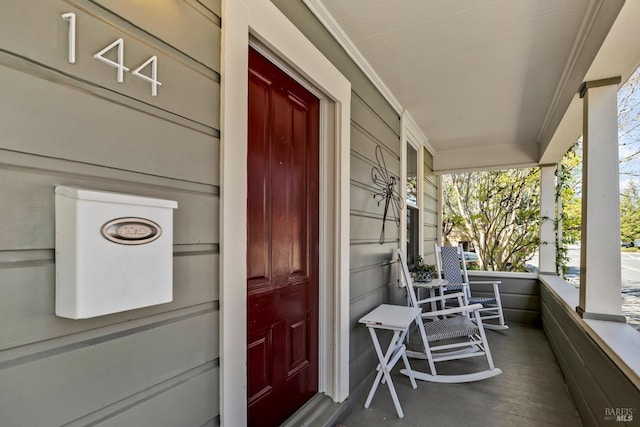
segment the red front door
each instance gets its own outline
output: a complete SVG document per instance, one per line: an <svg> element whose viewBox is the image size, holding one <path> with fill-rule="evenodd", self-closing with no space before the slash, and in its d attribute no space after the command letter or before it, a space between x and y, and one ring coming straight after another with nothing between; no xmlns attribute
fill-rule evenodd
<svg viewBox="0 0 640 427"><path fill-rule="evenodd" d="M248 325L248 418L250 426L277 426L318 391L318 323L319 145L319 102L317 98L251 48L249 57L248 170L247 301Z"/></svg>

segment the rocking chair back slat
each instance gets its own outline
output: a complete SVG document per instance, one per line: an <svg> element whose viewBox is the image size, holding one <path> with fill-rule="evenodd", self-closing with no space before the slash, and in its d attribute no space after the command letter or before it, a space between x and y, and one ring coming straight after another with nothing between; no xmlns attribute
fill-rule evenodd
<svg viewBox="0 0 640 427"><path fill-rule="evenodd" d="M461 284L466 282L466 281L462 274L461 265L461 255L458 247L441 247L442 272L445 280L446 280L451 284Z"/></svg>
<svg viewBox="0 0 640 427"><path fill-rule="evenodd" d="M468 277L464 253L463 249L461 245L450 247L446 247L435 244L436 264L438 273L444 279L448 281L448 285L441 287L441 293L453 292L456 293L462 291L465 295L465 303L470 304L480 303L484 307L480 310L483 321L489 321L484 323L485 327L489 329L508 329L504 319L504 315L500 298L499 289L500 281L478 281L470 282ZM485 286L489 285L493 288L491 294L485 291L485 295L479 296L472 294L471 289L471 284ZM440 306L444 307L449 303L442 301Z"/></svg>

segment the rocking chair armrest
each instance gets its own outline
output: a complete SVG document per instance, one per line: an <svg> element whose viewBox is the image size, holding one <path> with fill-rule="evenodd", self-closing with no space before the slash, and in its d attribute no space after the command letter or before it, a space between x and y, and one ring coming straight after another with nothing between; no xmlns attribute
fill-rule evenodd
<svg viewBox="0 0 640 427"><path fill-rule="evenodd" d="M465 287L469 287L470 283L468 282L462 282L458 283L448 283L440 286L440 288L445 288L459 286Z"/></svg>
<svg viewBox="0 0 640 427"><path fill-rule="evenodd" d="M459 297L464 297L464 293L462 292L457 292L453 293L449 293L449 294L432 297L427 298L416 301L419 305L431 302L435 302L437 301L453 299Z"/></svg>
<svg viewBox="0 0 640 427"><path fill-rule="evenodd" d="M425 312L422 313L422 317L426 317L441 316L461 313L463 312L474 311L478 310L482 308L482 304L478 303L474 304L463 306L433 311Z"/></svg>

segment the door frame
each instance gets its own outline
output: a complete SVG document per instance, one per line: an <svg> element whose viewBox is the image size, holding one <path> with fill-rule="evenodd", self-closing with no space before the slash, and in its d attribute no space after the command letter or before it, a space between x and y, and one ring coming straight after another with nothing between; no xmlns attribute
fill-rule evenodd
<svg viewBox="0 0 640 427"><path fill-rule="evenodd" d="M222 0L221 148L220 217L220 398L220 420L222 426L245 425L247 419L246 316L247 312L246 269L246 261L247 139L248 53L250 35L274 54L280 66L284 65L311 85L314 93L320 94L320 266L319 325L319 390L337 402L343 402L349 395L349 238L350 118L351 84L340 72L269 0Z"/></svg>

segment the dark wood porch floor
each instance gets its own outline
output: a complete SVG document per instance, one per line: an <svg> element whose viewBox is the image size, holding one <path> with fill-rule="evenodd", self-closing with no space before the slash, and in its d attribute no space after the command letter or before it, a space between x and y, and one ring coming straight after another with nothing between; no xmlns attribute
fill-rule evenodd
<svg viewBox="0 0 640 427"><path fill-rule="evenodd" d="M358 400L351 411L337 424L349 427L395 426L400 427L416 426L445 427L474 425L479 426L582 426L574 403L567 389L562 374L543 331L532 327L512 326L507 331L487 331L495 365L503 371L501 375L481 381L462 384L443 384L418 381L418 389L412 390L409 379L399 373L401 360L393 371L394 382L405 416L402 420L397 417L387 386L381 384L368 410L363 407L365 395ZM443 362L436 365L440 373L460 373L468 370L471 363L483 370L487 360L479 357L460 361ZM414 369L427 371L426 362L410 358L410 363Z"/></svg>

